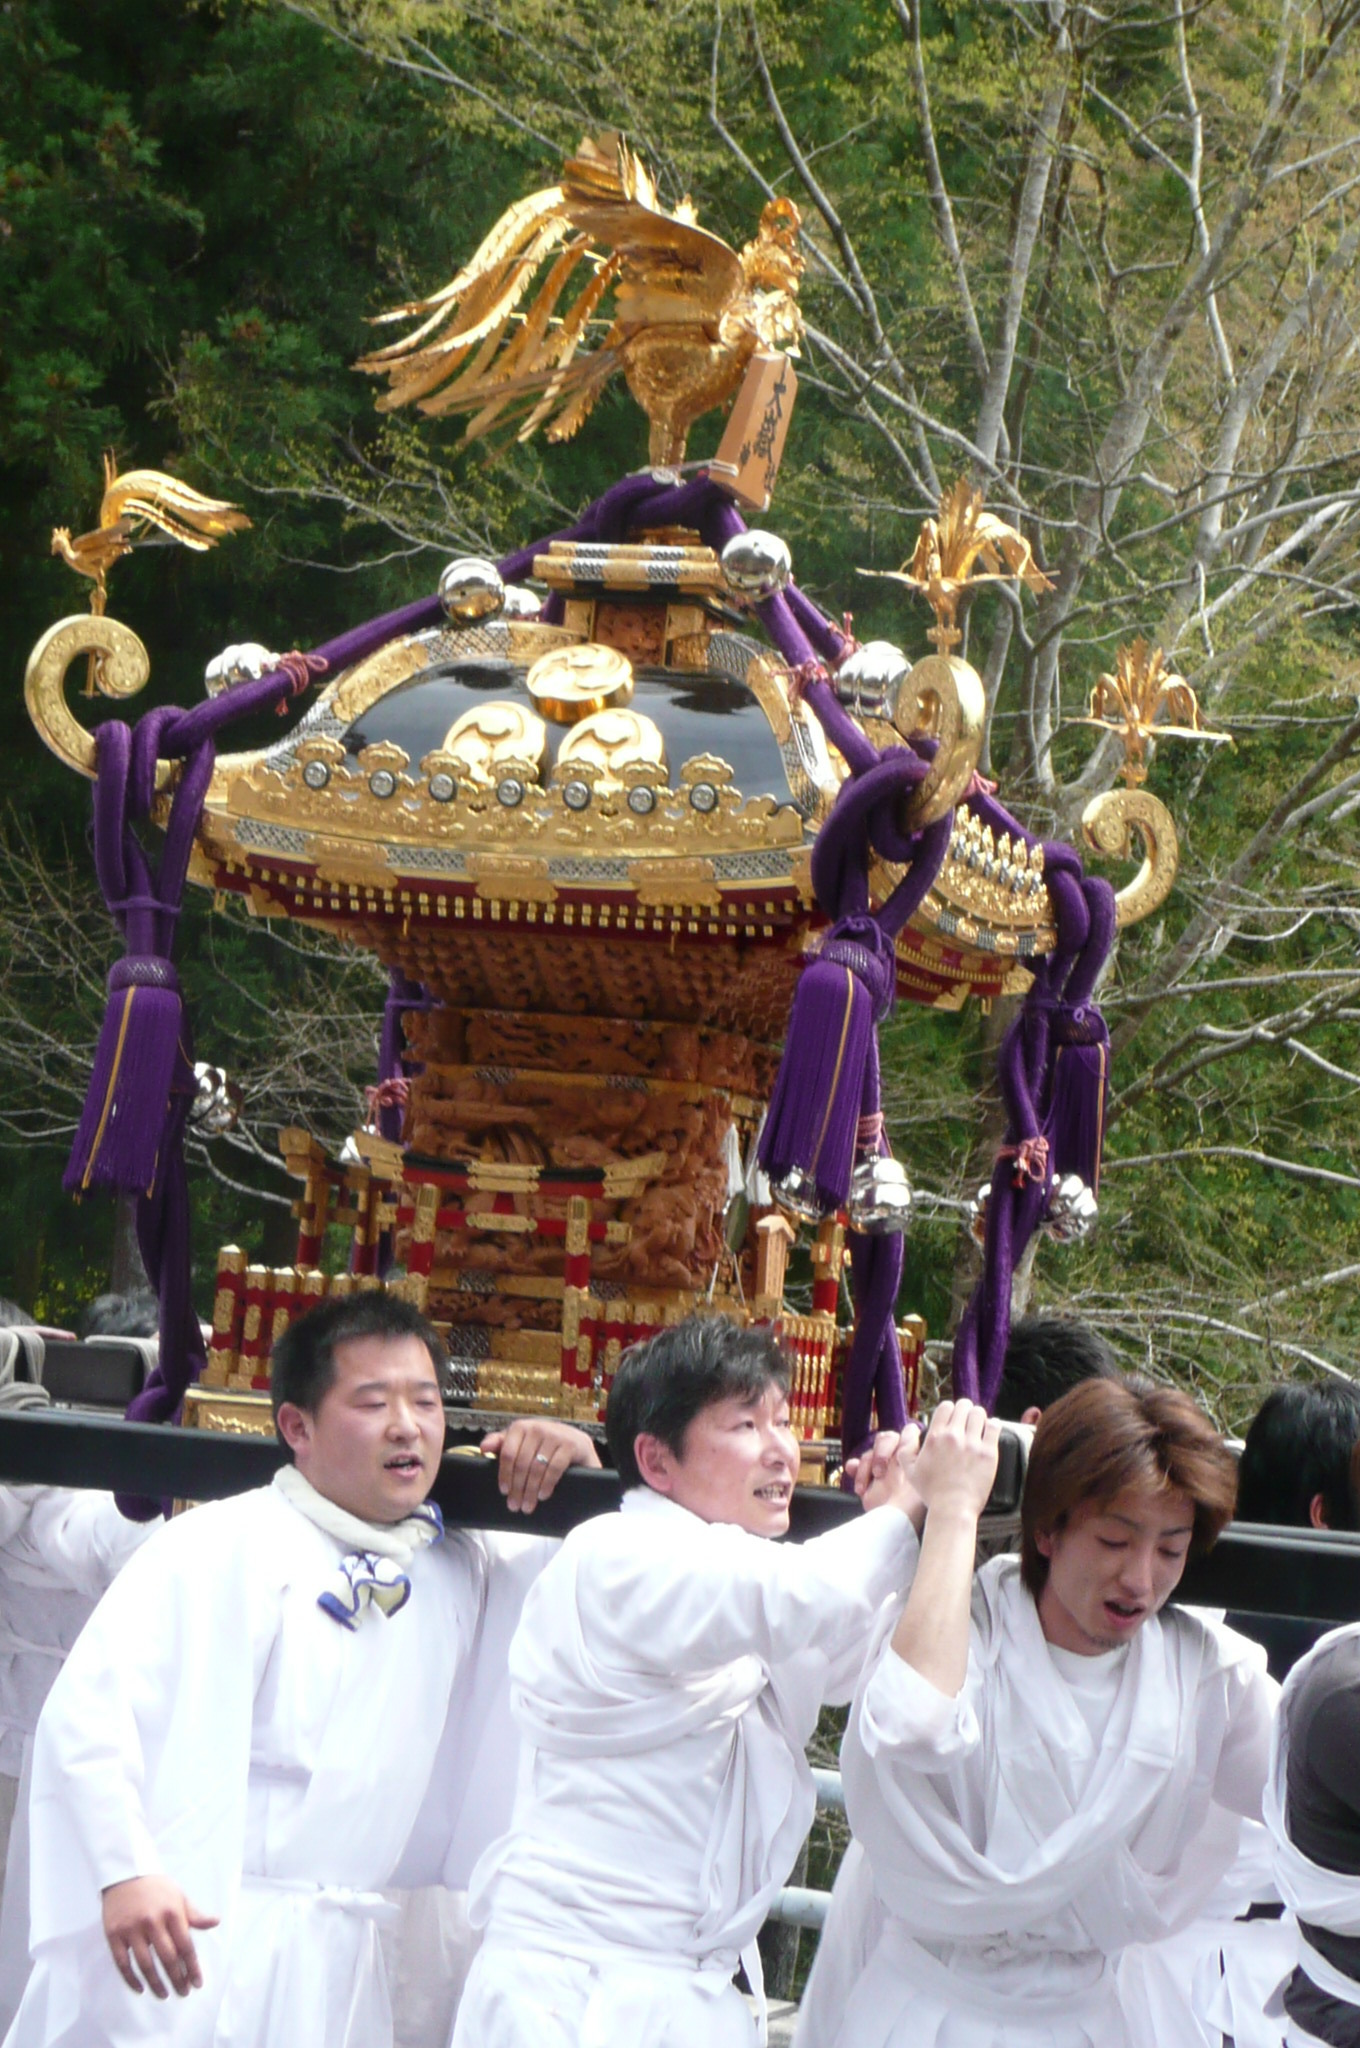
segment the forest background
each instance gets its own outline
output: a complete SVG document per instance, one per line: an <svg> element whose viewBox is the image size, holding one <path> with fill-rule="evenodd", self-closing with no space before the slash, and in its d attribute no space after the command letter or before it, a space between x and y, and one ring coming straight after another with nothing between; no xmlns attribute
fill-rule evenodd
<svg viewBox="0 0 1360 2048"><path fill-rule="evenodd" d="M1108 0L927 4L927 0L677 0L677 4L421 0L7 0L0 13L0 714L11 779L0 828L0 1290L65 1321L126 1257L109 1204L70 1205L59 1190L116 942L92 882L87 791L47 757L25 721L20 683L28 646L86 593L47 552L51 527L92 524L103 448L242 502L255 525L206 558L151 549L116 567L110 608L147 640L154 701L195 702L206 661L231 640L303 648L432 587L451 554L504 551L556 526L645 455L645 421L619 386L569 445L465 451L453 426L377 417L371 387L347 367L370 340L366 317L448 279L509 201L552 180L582 134L616 124L656 167L667 204L692 193L701 221L740 247L770 193L792 195L804 212L806 347L773 526L789 540L798 577L831 612L921 654L926 620L900 588L856 573L898 566L944 489L967 473L1027 536L1056 588L1037 603L1005 587L974 599L967 648L988 689L987 771L1029 827L1072 838L1086 800L1115 781L1120 749L1080 723L1094 679L1137 632L1164 648L1233 746L1161 742L1149 783L1179 820L1182 871L1163 912L1123 934L1101 994L1116 1047L1098 1236L1072 1249L1041 1243L1024 1299L1091 1317L1126 1358L1197 1388L1226 1420L1241 1421L1271 1379L1355 1369L1360 1357L1360 665L1355 644L1360 416L1360 0ZM383 984L368 960L198 898L186 906L178 951L202 1057L225 1065L246 1091L241 1126L193 1149L197 1269L205 1302L218 1243L284 1261L292 1232L276 1129L302 1121L336 1144L359 1119L374 1064ZM890 1135L924 1197L909 1237L902 1302L946 1337L976 1270L965 1210L998 1141L993 1061L1007 1005L986 1014L899 1010L884 1034ZM692 457L716 445L714 416L691 436Z"/></svg>

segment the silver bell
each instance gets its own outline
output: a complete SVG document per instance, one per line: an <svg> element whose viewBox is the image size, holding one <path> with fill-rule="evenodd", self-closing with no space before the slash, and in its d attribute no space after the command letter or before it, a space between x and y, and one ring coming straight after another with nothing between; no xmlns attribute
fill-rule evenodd
<svg viewBox="0 0 1360 2048"><path fill-rule="evenodd" d="M1056 1242L1063 1244L1079 1242L1091 1235L1097 1222L1098 1204L1093 1190L1075 1172L1058 1176L1052 1187L1041 1228Z"/></svg>
<svg viewBox="0 0 1360 2048"><path fill-rule="evenodd" d="M449 562L439 578L439 597L444 614L457 625L467 626L499 614L504 606L505 587L496 565L485 558L461 557Z"/></svg>
<svg viewBox="0 0 1360 2048"><path fill-rule="evenodd" d="M849 1227L865 1234L876 1235L904 1234L908 1226L913 1197L905 1171L900 1162L888 1156L863 1158L855 1167L852 1175L848 1207Z"/></svg>
<svg viewBox="0 0 1360 2048"><path fill-rule="evenodd" d="M722 549L721 565L728 587L738 596L756 599L767 597L785 587L791 575L791 553L782 538L765 530L751 529L733 536Z"/></svg>
<svg viewBox="0 0 1360 2048"><path fill-rule="evenodd" d="M771 1196L777 1205L791 1214L809 1222L819 1222L829 1211L818 1195L813 1176L800 1167L794 1167L782 1179L770 1181Z"/></svg>
<svg viewBox="0 0 1360 2048"><path fill-rule="evenodd" d="M257 680L279 666L280 656L260 643L248 642L228 646L206 666L204 677L205 690L211 698L237 683Z"/></svg>
<svg viewBox="0 0 1360 2048"><path fill-rule="evenodd" d="M203 1062L196 1062L194 1069L196 1088L195 1098L189 1112L188 1121L195 1130L206 1136L222 1135L235 1127L243 1108L243 1095L239 1086L231 1081L222 1068Z"/></svg>
<svg viewBox="0 0 1360 2048"><path fill-rule="evenodd" d="M891 716L889 707L894 685L908 670L910 665L903 651L888 641L874 640L854 649L835 672L832 683L837 698L857 717L887 718Z"/></svg>
<svg viewBox="0 0 1360 2048"><path fill-rule="evenodd" d="M504 586L501 616L506 619L537 619L540 614L543 600L537 593L521 585L509 584Z"/></svg>
<svg viewBox="0 0 1360 2048"><path fill-rule="evenodd" d="M980 1246L985 1246L987 1213L991 1189L991 1182L983 1182L968 1205L968 1218L970 1234Z"/></svg>

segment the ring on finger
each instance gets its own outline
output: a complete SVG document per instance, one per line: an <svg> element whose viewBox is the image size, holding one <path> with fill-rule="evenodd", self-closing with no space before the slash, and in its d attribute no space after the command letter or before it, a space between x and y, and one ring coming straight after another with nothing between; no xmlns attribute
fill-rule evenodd
<svg viewBox="0 0 1360 2048"><path fill-rule="evenodd" d="M550 1457L546 1454L539 1452L534 1456L534 1462L547 1464L551 1462Z"/></svg>

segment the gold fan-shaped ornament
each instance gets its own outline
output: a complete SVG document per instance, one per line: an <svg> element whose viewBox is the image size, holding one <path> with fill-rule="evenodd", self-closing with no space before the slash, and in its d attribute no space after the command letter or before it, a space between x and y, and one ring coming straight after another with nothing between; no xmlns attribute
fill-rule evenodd
<svg viewBox="0 0 1360 2048"><path fill-rule="evenodd" d="M1036 563L1029 542L1004 520L984 510L983 493L961 477L940 504L937 517L924 520L912 558L898 571L864 571L920 590L935 613L935 625L926 636L945 655L963 638L956 621L958 602L965 592L981 583L1019 578L1036 595L1054 588Z"/></svg>
<svg viewBox="0 0 1360 2048"><path fill-rule="evenodd" d="M466 266L443 289L379 316L379 323L413 318L416 324L401 340L361 357L354 367L389 381L377 407L469 415L463 438L471 442L499 427L513 427L522 441L542 426L549 441L566 441L577 432L616 370L650 421L650 460L657 465L683 461L689 428L700 415L732 398L756 349L795 353L803 330L796 299L804 261L796 245L801 216L792 201L780 198L765 205L756 237L738 253L699 225L688 199L671 212L660 205L651 174L619 134L584 139L557 185L529 195L506 210ZM612 292L611 322L595 346L588 340Z"/></svg>
<svg viewBox="0 0 1360 2048"><path fill-rule="evenodd" d="M1203 740L1213 744L1232 743L1230 734L1205 729L1194 690L1181 675L1167 670L1163 653L1141 637L1116 649L1114 672L1101 673L1092 690L1087 718L1074 721L1118 733L1126 747L1122 773L1128 789L1144 783L1147 774L1146 748L1155 735Z"/></svg>

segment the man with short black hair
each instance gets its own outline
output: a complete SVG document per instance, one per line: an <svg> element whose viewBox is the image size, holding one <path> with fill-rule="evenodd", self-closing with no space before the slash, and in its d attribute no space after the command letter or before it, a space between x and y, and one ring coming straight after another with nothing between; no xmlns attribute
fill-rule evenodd
<svg viewBox="0 0 1360 2048"><path fill-rule="evenodd" d="M1088 1323L1072 1318L1036 1313L1018 1320L1011 1327L1004 1359L1002 1378L993 1412L1001 1420L1036 1425L1043 1411L1074 1387L1090 1379L1119 1379L1119 1368L1108 1345Z"/></svg>
<svg viewBox="0 0 1360 2048"><path fill-rule="evenodd" d="M1275 1525L1347 1530L1356 1527L1349 1483L1350 1452L1360 1434L1360 1386L1348 1380L1288 1383L1271 1389L1249 1427L1238 1466L1238 1519Z"/></svg>
<svg viewBox="0 0 1360 2048"><path fill-rule="evenodd" d="M913 1447L882 1437L854 1475L867 1515L800 1546L766 1541L785 1532L800 1457L788 1418L788 1366L770 1330L694 1316L626 1354L610 1391L609 1444L627 1487L621 1512L574 1529L530 1593L511 1651L512 1704L528 1752L512 1825L474 1872L469 1911L484 1938L459 2009L454 2048L660 2048L750 2048L755 2025L731 1981L740 1958L758 1991L757 1932L805 1837L816 1802L804 1750L824 1701L848 1698L875 1626L909 1581L916 1550L908 1469Z"/></svg>
<svg viewBox="0 0 1360 2048"><path fill-rule="evenodd" d="M55 1683L37 1731L32 1798L34 1970L8 2048L107 2048L161 2040L185 2048L230 2040L254 2048L385 2048L393 2029L378 1937L384 1886L449 1878L438 1829L428 1869L411 1870L405 1858L447 1725L474 1680L489 1599L503 1566L495 1544L460 1533L445 1540L439 1511L425 1501L443 1453L442 1351L435 1332L409 1304L374 1294L324 1303L276 1346L275 1425L293 1455L268 1487L197 1509L154 1535L106 1594ZM528 1506L569 1462L598 1463L588 1438L560 1423L516 1423L501 1441L503 1483Z"/></svg>
<svg viewBox="0 0 1360 2048"><path fill-rule="evenodd" d="M1360 1385L1342 1380L1290 1383L1271 1389L1247 1430L1238 1469L1238 1520L1270 1525L1344 1531L1357 1528L1349 1481L1350 1451L1360 1433ZM1282 1681L1325 1632L1324 1625L1290 1616L1228 1615L1229 1623L1264 1646L1272 1676Z"/></svg>
<svg viewBox="0 0 1360 2048"><path fill-rule="evenodd" d="M148 1340L157 1339L159 1326L159 1304L156 1296L146 1288L128 1293L112 1292L98 1295L82 1310L79 1321L79 1333L82 1341L103 1337Z"/></svg>

